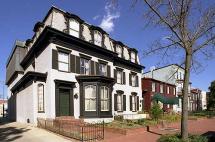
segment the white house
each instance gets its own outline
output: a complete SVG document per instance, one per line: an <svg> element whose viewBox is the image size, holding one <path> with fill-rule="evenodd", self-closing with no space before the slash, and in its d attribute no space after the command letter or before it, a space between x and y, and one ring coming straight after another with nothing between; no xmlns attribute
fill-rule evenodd
<svg viewBox="0 0 215 142"><path fill-rule="evenodd" d="M151 78L162 81L163 82L167 82L167 83L176 85L176 97L179 97L179 104L173 106L173 110L176 112L181 112L182 110L182 102L181 98L183 85L184 75L185 73L184 68L176 64L171 64L163 67L150 69L152 70L151 71L143 73L142 77ZM189 92L190 95L191 84L190 82L188 93ZM189 109L189 106L188 107Z"/></svg>
<svg viewBox="0 0 215 142"><path fill-rule="evenodd" d="M24 42L16 41L15 45L11 54L8 59L7 66L7 75L6 80L8 88L9 100L9 117L14 120L20 122L37 124L37 118L54 118L62 116L72 116L76 119L82 118L86 121L95 121L99 120L112 121L115 115L138 115L138 111L142 109L141 73L143 67L140 63L137 49L130 48L121 42L113 39L101 28L89 24L76 15L66 12L53 6L48 12L43 21L36 24L33 30L35 33L32 38Z"/></svg>

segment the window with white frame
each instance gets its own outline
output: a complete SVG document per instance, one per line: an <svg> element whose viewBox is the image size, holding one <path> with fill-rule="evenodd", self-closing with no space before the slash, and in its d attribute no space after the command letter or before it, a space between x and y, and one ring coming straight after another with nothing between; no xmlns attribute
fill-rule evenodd
<svg viewBox="0 0 215 142"><path fill-rule="evenodd" d="M101 111L109 111L109 88L104 86L102 86L101 89Z"/></svg>
<svg viewBox="0 0 215 142"><path fill-rule="evenodd" d="M79 38L79 32L80 28L78 27L80 27L80 23L76 20L74 19L70 19L69 22L69 34L74 36L78 38Z"/></svg>
<svg viewBox="0 0 215 142"><path fill-rule="evenodd" d="M123 84L123 72L119 70L117 70L117 83L122 84Z"/></svg>
<svg viewBox="0 0 215 142"><path fill-rule="evenodd" d="M156 86L155 82L152 82L152 92L155 92L155 84Z"/></svg>
<svg viewBox="0 0 215 142"><path fill-rule="evenodd" d="M94 31L94 44L100 46L102 45L102 34L98 31Z"/></svg>
<svg viewBox="0 0 215 142"><path fill-rule="evenodd" d="M123 95L121 94L117 94L117 111L122 111L123 109Z"/></svg>
<svg viewBox="0 0 215 142"><path fill-rule="evenodd" d="M134 95L132 95L132 111L136 111L137 101L137 97Z"/></svg>
<svg viewBox="0 0 215 142"><path fill-rule="evenodd" d="M131 62L136 62L136 56L134 52L129 53L132 55L130 55L131 57Z"/></svg>
<svg viewBox="0 0 215 142"><path fill-rule="evenodd" d="M137 79L136 81L137 78L135 74L132 74L131 77L131 84L133 87L137 86Z"/></svg>
<svg viewBox="0 0 215 142"><path fill-rule="evenodd" d="M85 96L85 111L96 111L96 86L94 85L87 85L89 86L85 86L84 90Z"/></svg>
<svg viewBox="0 0 215 142"><path fill-rule="evenodd" d="M80 61L80 74L89 75L90 73L90 60L83 58L81 58Z"/></svg>
<svg viewBox="0 0 215 142"><path fill-rule="evenodd" d="M99 66L99 74L103 76L107 76L107 65L105 64L100 63Z"/></svg>
<svg viewBox="0 0 215 142"><path fill-rule="evenodd" d="M60 71L64 71L68 72L69 70L69 54L64 52L59 51L58 54L58 68Z"/></svg>
<svg viewBox="0 0 215 142"><path fill-rule="evenodd" d="M170 88L171 87L167 86L167 94L171 93L170 92Z"/></svg>
<svg viewBox="0 0 215 142"><path fill-rule="evenodd" d="M163 84L160 84L160 93L163 93Z"/></svg>
<svg viewBox="0 0 215 142"><path fill-rule="evenodd" d="M44 112L44 85L42 84L38 84L38 112Z"/></svg>
<svg viewBox="0 0 215 142"><path fill-rule="evenodd" d="M118 57L122 57L122 47L120 45L116 45L116 52L118 55Z"/></svg>

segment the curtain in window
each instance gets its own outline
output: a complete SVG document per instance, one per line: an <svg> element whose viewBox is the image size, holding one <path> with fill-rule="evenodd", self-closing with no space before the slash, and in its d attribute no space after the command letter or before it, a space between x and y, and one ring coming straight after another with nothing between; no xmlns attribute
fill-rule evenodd
<svg viewBox="0 0 215 142"><path fill-rule="evenodd" d="M85 111L96 111L96 86L90 85L86 86L85 87L85 91L84 89L85 93Z"/></svg>
<svg viewBox="0 0 215 142"><path fill-rule="evenodd" d="M119 94L117 96L117 111L122 111L122 96L123 95Z"/></svg>
<svg viewBox="0 0 215 142"><path fill-rule="evenodd" d="M103 86L102 88L101 86L101 111L109 111L109 88Z"/></svg>

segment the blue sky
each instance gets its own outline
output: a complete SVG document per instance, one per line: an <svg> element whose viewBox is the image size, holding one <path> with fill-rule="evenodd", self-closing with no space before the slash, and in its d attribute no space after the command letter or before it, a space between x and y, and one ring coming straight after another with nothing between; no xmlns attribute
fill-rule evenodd
<svg viewBox="0 0 215 142"><path fill-rule="evenodd" d="M152 43L154 39L161 38L165 36L165 32L159 29L155 28L144 28L144 19L142 11L142 5L137 5L134 10L131 7L131 1L120 1L118 7L114 9L110 7L106 0L48 0L21 0L17 1L11 0L6 0L1 2L0 9L0 50L1 55L0 58L0 80L5 80L5 66L7 58L10 53L13 46L15 40L25 40L32 37L33 33L33 28L35 23L42 20L52 5L53 5L66 11L79 15L82 19L91 24L101 26L107 30L112 38L119 40L131 47L135 47L139 50L139 54L141 58L141 63L146 67L146 71L148 71L150 67L157 64L159 60L158 56L156 55L145 58L142 58L141 54L141 50L146 48ZM196 73L192 72L191 78L192 86L202 88L200 89L206 90L213 79L214 81L215 65L215 59L211 59L210 61L203 61L203 68Z"/></svg>

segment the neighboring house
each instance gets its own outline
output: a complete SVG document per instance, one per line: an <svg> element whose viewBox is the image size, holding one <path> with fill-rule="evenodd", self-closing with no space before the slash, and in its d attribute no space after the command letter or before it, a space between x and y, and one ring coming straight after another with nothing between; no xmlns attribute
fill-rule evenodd
<svg viewBox="0 0 215 142"><path fill-rule="evenodd" d="M138 111L143 109L141 103L142 99L141 78L141 72L143 68L140 64L137 49L130 48L121 42L113 40L102 28L88 24L79 17L73 14L66 12L55 7L52 7L47 14L42 22L37 22L33 30L35 33L33 37L23 42L16 42L13 50L7 62L7 75L6 84L8 85L9 103L9 117L14 120L21 122L28 122L36 124L38 117L43 118L54 118L62 116L72 116L77 119L81 118L87 121L97 121L99 120L112 121L114 116L127 114L138 115Z"/></svg>
<svg viewBox="0 0 215 142"><path fill-rule="evenodd" d="M173 105L169 104L166 101L173 99L175 99L176 93L176 86L173 84L171 84L164 82L151 78L142 78L142 84L143 96L144 100L143 103L144 107L144 111L145 111L149 112L153 104L154 103L152 102L157 100L153 100L156 95L161 95L157 101L159 101L159 105L160 104L162 109L166 112L171 111L173 109Z"/></svg>
<svg viewBox="0 0 215 142"><path fill-rule="evenodd" d="M185 71L184 68L176 64L171 64L166 66L158 68L155 68L148 72L143 73L143 78L151 78L164 82L171 84L177 85L176 86L176 97L180 98L179 99L179 104L173 106L173 110L176 112L181 112L182 110L182 103L181 94L182 96L183 83ZM191 82L188 88L188 95L190 95L190 94Z"/></svg>
<svg viewBox="0 0 215 142"><path fill-rule="evenodd" d="M197 111L206 110L207 108L207 100L206 91L203 91L197 88L192 88L191 91L190 100L189 98L190 102L189 102L190 104L189 111Z"/></svg>
<svg viewBox="0 0 215 142"><path fill-rule="evenodd" d="M5 116L7 112L6 111L7 110L7 100L4 100L2 99L0 100L0 117L3 117L3 112ZM4 111L4 112L3 111Z"/></svg>

